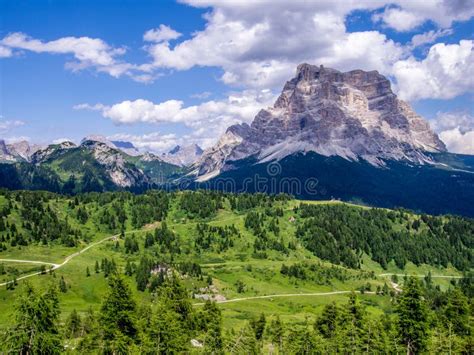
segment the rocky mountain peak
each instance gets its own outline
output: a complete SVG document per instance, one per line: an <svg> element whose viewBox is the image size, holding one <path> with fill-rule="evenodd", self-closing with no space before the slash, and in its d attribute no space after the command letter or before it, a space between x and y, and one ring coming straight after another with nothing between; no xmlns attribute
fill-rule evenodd
<svg viewBox="0 0 474 355"><path fill-rule="evenodd" d="M167 153L161 155L162 160L169 163L180 166L187 166L192 164L196 162L200 158L203 153L203 149L196 144L190 144L192 145L183 146L177 145Z"/></svg>
<svg viewBox="0 0 474 355"><path fill-rule="evenodd" d="M39 164L44 162L54 155L61 154L70 149L77 147L73 142L65 141L58 144L52 144L44 148L39 149L32 154L30 158L30 161L35 164Z"/></svg>
<svg viewBox="0 0 474 355"><path fill-rule="evenodd" d="M133 145L133 143L126 141L111 141L112 144L118 149L127 154L131 156L138 156L141 154L139 150Z"/></svg>
<svg viewBox="0 0 474 355"><path fill-rule="evenodd" d="M223 170L232 169L232 161L252 156L263 162L284 157L295 153L312 151L325 156L337 155L349 160L365 160L374 165L384 165L386 160L403 160L419 164L430 163L430 158L424 153L446 151L445 147L423 118L416 114L408 104L398 99L391 89L390 81L376 71L353 70L345 73L334 69L304 63L297 66L296 75L286 83L274 106L260 111L250 126L246 125L237 125L230 127L216 145L205 152L197 165L196 173L201 177L214 176Z"/></svg>

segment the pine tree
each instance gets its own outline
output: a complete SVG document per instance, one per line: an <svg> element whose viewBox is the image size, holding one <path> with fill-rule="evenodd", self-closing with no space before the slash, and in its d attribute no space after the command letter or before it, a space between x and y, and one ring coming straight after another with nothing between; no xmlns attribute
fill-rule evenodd
<svg viewBox="0 0 474 355"><path fill-rule="evenodd" d="M279 316L277 316L276 319L273 319L267 329L268 334L272 343L277 345L280 353L281 351L282 353L283 347L284 328Z"/></svg>
<svg viewBox="0 0 474 355"><path fill-rule="evenodd" d="M261 340L263 336L265 329L266 323L266 319L264 313L261 313L258 319L252 319L250 323L250 324L253 329L255 333L255 337L257 340Z"/></svg>
<svg viewBox="0 0 474 355"><path fill-rule="evenodd" d="M59 281L59 288L62 293L66 293L67 291L67 285L65 281L63 276L62 275Z"/></svg>
<svg viewBox="0 0 474 355"><path fill-rule="evenodd" d="M138 266L135 273L135 277L137 286L138 291L145 291L149 281L151 268L150 262L146 257L142 257Z"/></svg>
<svg viewBox="0 0 474 355"><path fill-rule="evenodd" d="M317 319L314 326L319 332L322 336L326 338L330 338L334 337L338 327L338 323L340 322L340 317L341 317L339 308L335 302L333 302L326 305L323 309L321 315Z"/></svg>
<svg viewBox="0 0 474 355"><path fill-rule="evenodd" d="M233 354L257 354L259 353L257 345L257 342L255 338L255 333L250 325L246 325L230 340L226 347L226 352Z"/></svg>
<svg viewBox="0 0 474 355"><path fill-rule="evenodd" d="M132 265L128 259L126 264L125 271L125 275L130 276L134 275L133 274L133 269Z"/></svg>
<svg viewBox="0 0 474 355"><path fill-rule="evenodd" d="M316 354L325 353L324 348L324 343L323 339L312 331L307 327L292 329L290 332L285 348L285 353L294 354Z"/></svg>
<svg viewBox="0 0 474 355"><path fill-rule="evenodd" d="M79 336L80 335L81 325L81 319L79 315L75 309L73 309L66 321L66 335L71 338L74 338Z"/></svg>
<svg viewBox="0 0 474 355"><path fill-rule="evenodd" d="M418 280L414 277L409 277L404 284L403 292L400 295L396 309L396 313L398 314L398 333L400 338L406 349L407 354L414 354L422 352L426 349L428 328L428 313L425 301L424 301L420 284Z"/></svg>
<svg viewBox="0 0 474 355"><path fill-rule="evenodd" d="M100 269L98 261L96 259L95 266L95 273L99 273L100 271Z"/></svg>
<svg viewBox="0 0 474 355"><path fill-rule="evenodd" d="M151 344L150 352L158 354L173 354L186 352L189 346L190 336L183 324L179 319L180 318L178 314L164 304L160 303L156 309L152 316L151 323L147 331L148 338Z"/></svg>
<svg viewBox="0 0 474 355"><path fill-rule="evenodd" d="M6 353L29 354L60 354L63 349L58 328L58 321L60 312L57 292L55 287L51 287L43 294L36 292L30 284L26 283L24 289L20 295L16 304L14 318L12 321L13 325L9 328L6 334L6 338L0 342L0 348Z"/></svg>
<svg viewBox="0 0 474 355"><path fill-rule="evenodd" d="M445 324L452 325L452 331L459 335L468 335L471 331L469 323L469 318L470 312L467 297L457 288L448 291L446 295L447 297L447 303L444 309Z"/></svg>
<svg viewBox="0 0 474 355"><path fill-rule="evenodd" d="M214 354L217 353L221 353L223 348L222 325L222 315L220 310L217 306L215 302L206 301L200 318L204 324L203 326L206 331L206 334L204 343L207 351Z"/></svg>
<svg viewBox="0 0 474 355"><path fill-rule="evenodd" d="M100 318L100 322L102 330L102 342L106 352L117 353L126 352L127 347L136 341L137 334L136 321L136 305L129 288L121 277L117 274L112 274L109 280L109 290L101 307Z"/></svg>
<svg viewBox="0 0 474 355"><path fill-rule="evenodd" d="M86 277L90 277L91 276L90 271L87 265L86 270Z"/></svg>

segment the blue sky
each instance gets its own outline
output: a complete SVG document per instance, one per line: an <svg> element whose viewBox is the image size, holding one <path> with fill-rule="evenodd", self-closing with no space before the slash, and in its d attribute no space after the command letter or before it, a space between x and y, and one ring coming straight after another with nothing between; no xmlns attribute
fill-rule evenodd
<svg viewBox="0 0 474 355"><path fill-rule="evenodd" d="M411 103L420 114L429 119L452 151L474 153L473 62L474 6L471 1L359 1L356 6L347 1L275 2L259 1L248 2L240 1L186 0L179 3L172 1L115 0L101 1L42 0L28 1L0 0L0 69L1 81L0 104L0 137L12 141L25 138L33 142L45 143L68 138L77 141L89 134L101 134L112 138L132 141L141 149L165 151L177 144L197 143L209 147L231 123L250 122L259 109L272 104L285 81L293 75L297 64L303 61L333 67L343 71L353 69L378 70L389 77L397 94Z"/></svg>

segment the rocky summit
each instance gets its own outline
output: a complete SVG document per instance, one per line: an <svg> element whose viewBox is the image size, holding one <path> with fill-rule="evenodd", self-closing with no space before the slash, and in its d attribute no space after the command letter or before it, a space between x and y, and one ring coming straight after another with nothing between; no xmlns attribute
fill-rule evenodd
<svg viewBox="0 0 474 355"><path fill-rule="evenodd" d="M192 164L199 160L203 153L202 148L196 144L190 144L192 145L182 146L178 145L166 153L161 155L162 160L171 164L184 167Z"/></svg>
<svg viewBox="0 0 474 355"><path fill-rule="evenodd" d="M281 94L272 107L259 111L251 125L243 124L231 126L214 147L206 150L195 166L194 174L202 181L212 178L224 171L233 170L233 162L249 157L254 157L261 162L281 159L295 153L314 152L323 156L338 156L350 161L365 161L374 166L385 166L388 160L403 161L418 164L430 164L434 163L428 153L446 152L446 148L443 143L431 129L427 121L413 111L409 104L399 99L392 91L390 81L376 71L353 70L348 72L307 64L301 64L297 67L296 76L286 83Z"/></svg>

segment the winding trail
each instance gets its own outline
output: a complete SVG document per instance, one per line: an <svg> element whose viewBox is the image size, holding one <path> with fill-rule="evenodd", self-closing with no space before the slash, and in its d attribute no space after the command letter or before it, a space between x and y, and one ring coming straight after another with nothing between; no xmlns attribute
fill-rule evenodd
<svg viewBox="0 0 474 355"><path fill-rule="evenodd" d="M406 276L411 277L409 276L416 277L425 277L428 275L426 274L403 274L387 273L383 273L385 274L381 274L377 275L380 277L393 276L402 277ZM455 275L457 276L451 275L431 275L431 278L440 278L455 279L459 279L463 278L463 276Z"/></svg>
<svg viewBox="0 0 474 355"><path fill-rule="evenodd" d="M79 251L67 256L61 264L56 264L47 262L39 261L28 260L8 259L0 259L0 262L10 262L29 263L34 264L49 265L53 267L49 270L54 270L58 269L62 267L71 261L75 257L80 255L85 252L89 249L104 242L114 238L116 238L120 235L116 234L118 235L113 235L102 239L96 242L90 244L84 248ZM17 281L21 280L45 273L45 271L39 271L34 273L22 276L17 278ZM11 280L6 282L0 283L0 287L8 284L14 282Z"/></svg>
<svg viewBox="0 0 474 355"><path fill-rule="evenodd" d="M20 263L27 263L34 264L49 265L55 267L56 267L60 264L58 264L47 262L39 261L27 260L9 259L0 259L0 262Z"/></svg>
<svg viewBox="0 0 474 355"><path fill-rule="evenodd" d="M84 248L66 257L61 264L57 264L48 262L33 260L7 259L0 259L0 262L22 263L26 263L44 265L48 265L52 267L48 270L57 270L65 265L74 258L80 255L85 252L91 248L114 238L118 238L119 234L109 236L98 241L88 245ZM16 281L18 281L38 275L46 273L43 271L39 271L37 272L22 276L17 278ZM243 218L243 216L232 216L232 217L221 219L222 220L210 221L211 222L224 222L237 219ZM13 279L2 283L0 283L0 287L1 287L13 282ZM137 230L126 231L125 234L141 231L141 229L135 229ZM182 224L178 222L176 223L170 223L169 226L173 226ZM190 224L197 224L202 222L191 222Z"/></svg>
<svg viewBox="0 0 474 355"><path fill-rule="evenodd" d="M239 298L232 299L219 301L216 301L217 304L230 303L250 300L263 299L268 299L288 297L293 297L316 296L326 296L342 294L349 294L353 292L358 293L360 292L356 291L332 291L330 292L308 293L286 294L278 294L258 296ZM201 306L206 303L194 303L193 306ZM374 294L376 292L368 291L363 294Z"/></svg>

